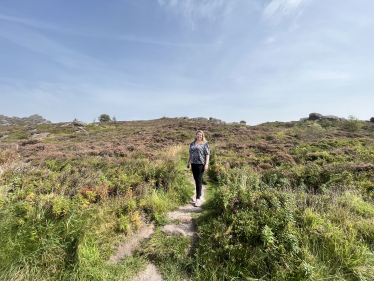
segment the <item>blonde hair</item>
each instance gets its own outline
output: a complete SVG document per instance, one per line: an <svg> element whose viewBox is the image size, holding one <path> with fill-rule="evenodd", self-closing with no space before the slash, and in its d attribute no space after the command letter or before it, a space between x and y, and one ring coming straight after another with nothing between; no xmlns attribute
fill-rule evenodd
<svg viewBox="0 0 374 281"><path fill-rule="evenodd" d="M198 133L201 133L202 135L202 143L204 143L208 141L206 140L204 132L202 130L198 130L195 135L195 141L194 139L195 143L197 141L197 137L196 137Z"/></svg>

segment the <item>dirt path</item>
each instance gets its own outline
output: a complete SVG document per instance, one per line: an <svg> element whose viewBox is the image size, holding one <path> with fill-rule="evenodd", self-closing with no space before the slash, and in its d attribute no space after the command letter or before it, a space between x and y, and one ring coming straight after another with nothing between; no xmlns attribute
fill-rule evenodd
<svg viewBox="0 0 374 281"><path fill-rule="evenodd" d="M143 239L145 239L149 238L153 235L154 231L154 223L149 226L143 224L137 233L129 237L128 238L125 243L120 244L117 250L116 254L111 257L108 262L109 264L113 264L117 263L122 260L125 256L131 256L132 254Z"/></svg>
<svg viewBox="0 0 374 281"><path fill-rule="evenodd" d="M201 207L195 207L194 202L196 195L196 190L194 190L194 194L190 203L180 207L178 210L168 213L168 220L174 220L179 219L181 223L177 224L170 224L163 227L162 231L169 235L176 235L189 236L194 238L193 241L194 241L197 235L196 217L203 211ZM163 280L162 276L158 272L156 267L151 263L147 266L146 270L140 273L134 278L130 281L156 281ZM202 203L206 200L204 198L205 192L205 187L203 184L202 191L201 201ZM194 180L190 183L194 184Z"/></svg>

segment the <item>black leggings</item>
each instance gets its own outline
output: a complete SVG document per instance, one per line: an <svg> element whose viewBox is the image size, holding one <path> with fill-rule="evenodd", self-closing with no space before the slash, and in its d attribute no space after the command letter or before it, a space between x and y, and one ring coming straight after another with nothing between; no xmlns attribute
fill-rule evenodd
<svg viewBox="0 0 374 281"><path fill-rule="evenodd" d="M200 199L201 195L202 185L202 179L204 171L204 165L202 164L191 164L193 176L195 180L196 188L196 199Z"/></svg>

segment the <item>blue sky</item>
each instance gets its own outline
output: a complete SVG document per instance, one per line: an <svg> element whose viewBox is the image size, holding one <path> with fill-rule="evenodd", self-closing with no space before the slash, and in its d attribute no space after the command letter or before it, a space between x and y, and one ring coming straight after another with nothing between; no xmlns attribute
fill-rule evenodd
<svg viewBox="0 0 374 281"><path fill-rule="evenodd" d="M165 117L215 117L229 122L244 120L250 125L270 121L290 121L305 117L312 112L346 117L350 115L367 120L374 115L374 16L374 2L366 0L234 0L114 0L110 1L94 0L89 1L43 0L23 1L0 1L0 114L23 117L38 113L52 122L69 121L75 119L90 122L102 113L116 116L117 120L145 120Z"/></svg>

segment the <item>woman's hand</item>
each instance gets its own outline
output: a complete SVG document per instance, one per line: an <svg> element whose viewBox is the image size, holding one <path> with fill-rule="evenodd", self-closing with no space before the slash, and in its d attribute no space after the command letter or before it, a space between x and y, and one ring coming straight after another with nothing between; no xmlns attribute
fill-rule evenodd
<svg viewBox="0 0 374 281"><path fill-rule="evenodd" d="M207 169L208 171L208 165L207 163L204 167L205 172Z"/></svg>
<svg viewBox="0 0 374 281"><path fill-rule="evenodd" d="M190 164L188 162L186 167L189 169L190 168Z"/></svg>

